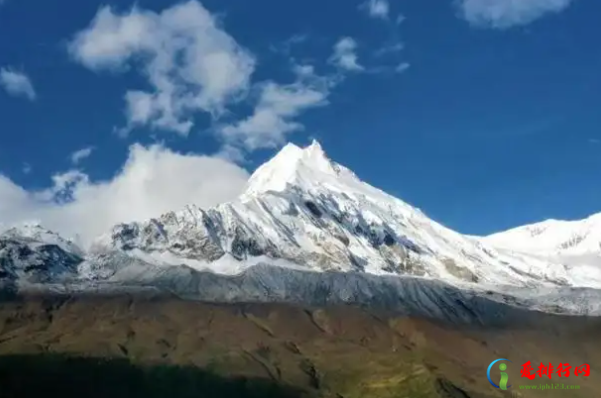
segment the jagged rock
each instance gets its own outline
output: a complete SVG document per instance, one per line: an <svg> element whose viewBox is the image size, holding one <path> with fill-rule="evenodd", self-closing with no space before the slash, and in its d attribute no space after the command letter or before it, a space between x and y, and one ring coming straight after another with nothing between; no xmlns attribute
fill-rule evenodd
<svg viewBox="0 0 601 398"><path fill-rule="evenodd" d="M94 242L86 253L71 242L39 227L10 230L0 236L6 244L0 251L0 279L15 281L26 280L51 284L53 289L120 288L158 288L192 299L257 301L273 300L365 304L401 310L407 306L431 313L432 306L443 308L454 317L479 317L481 312L469 305L471 297L486 296L485 301L520 306L530 306L547 310L552 307L577 312L593 313L599 309L587 301L589 292L575 294L574 299L565 299L563 286L579 286L563 264L522 254L500 250L480 239L459 234L430 219L419 210L363 182L349 170L327 158L318 143L303 149L290 144L252 175L244 194L237 200L204 210L192 205L147 221L120 224ZM456 291L469 291L469 297L451 301L440 299L453 285ZM537 301L530 293L545 288L556 289L551 292L540 290L546 301ZM445 282L433 288L431 278Z"/></svg>

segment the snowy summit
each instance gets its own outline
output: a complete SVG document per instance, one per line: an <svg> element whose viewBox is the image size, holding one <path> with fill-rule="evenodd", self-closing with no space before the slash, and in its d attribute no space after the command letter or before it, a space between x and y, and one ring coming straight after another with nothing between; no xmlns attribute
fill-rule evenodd
<svg viewBox="0 0 601 398"><path fill-rule="evenodd" d="M4 274L17 281L85 284L104 282L124 284L155 284L166 279L178 289L193 275L235 276L256 269L263 278L289 272L297 275L322 274L327 271L372 277L409 277L433 281L437 280L462 289L499 290L503 287L548 289L565 287L594 286L599 282L594 278L583 278L582 273L590 271L587 264L566 266L560 258L532 254L493 244L499 237L481 239L460 234L430 219L418 209L360 180L353 172L329 159L319 143L315 141L304 149L290 143L250 177L246 190L239 199L206 209L193 205L161 215L148 221L118 224L109 232L98 238L85 253L69 242L39 226L12 229L0 236L0 258L10 256L12 270L4 269ZM45 267L50 270L59 269L45 278L29 278L27 273L14 271L27 268L32 256L14 256L22 247L15 244L37 248L55 247L53 256L36 255L34 260L58 261L58 265Z"/></svg>

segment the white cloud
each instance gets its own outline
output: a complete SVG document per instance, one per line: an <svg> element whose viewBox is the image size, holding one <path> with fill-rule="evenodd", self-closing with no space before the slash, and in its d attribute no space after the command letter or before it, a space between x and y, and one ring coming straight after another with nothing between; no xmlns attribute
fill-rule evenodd
<svg viewBox="0 0 601 398"><path fill-rule="evenodd" d="M306 42L309 38L309 34L300 34L300 33L292 36L283 42L278 44L274 44L270 45L271 51L288 55L291 53L293 47Z"/></svg>
<svg viewBox="0 0 601 398"><path fill-rule="evenodd" d="M69 46L70 55L76 60L93 71L106 70L119 73L131 68L147 79L152 89L146 91L131 87L125 94L127 125L114 131L123 136L139 125L187 135L194 126L194 117L199 111L212 115L211 125L225 145L219 156L243 161L242 149L250 150L282 144L286 134L303 128L302 123L292 120L308 109L324 105L337 77L318 77L311 66L296 67L297 80L290 84L283 84L270 80L253 84L251 79L256 63L255 57L240 45L222 29L213 16L198 1L192 0L157 13L135 7L125 13L118 13L109 7L101 8L89 26L75 35ZM356 42L349 38L344 38L335 46L335 53L330 62L345 70L362 70L355 53ZM250 92L257 93L255 107L251 116L225 125L220 116L228 113L229 106L248 98ZM286 42L287 47L307 40L307 35L295 35Z"/></svg>
<svg viewBox="0 0 601 398"><path fill-rule="evenodd" d="M35 100L36 94L32 83L29 77L25 73L9 68L0 68L0 84L8 94L19 97L24 97L30 100Z"/></svg>
<svg viewBox="0 0 601 398"><path fill-rule="evenodd" d="M334 45L334 52L329 61L331 63L342 69L349 71L361 71L365 68L358 63L358 57L356 53L357 44L354 39L347 37L343 37Z"/></svg>
<svg viewBox="0 0 601 398"><path fill-rule="evenodd" d="M374 55L378 57L390 54L397 54L401 52L404 48L404 44L399 42L396 42L396 43L385 46L377 50L374 54Z"/></svg>
<svg viewBox="0 0 601 398"><path fill-rule="evenodd" d="M241 193L248 178L248 173L236 165L219 158L198 155L177 153L158 145L147 147L136 144L131 146L128 159L119 173L110 180L94 182L85 174L75 169L53 176L53 186L43 191L31 192L17 185L5 176L0 175L0 223L9 225L27 220L35 220L47 227L69 236L79 234L85 242L108 231L115 223L149 219L165 212L179 209L188 204L196 204L202 207L208 207L233 199Z"/></svg>
<svg viewBox="0 0 601 398"><path fill-rule="evenodd" d="M246 159L244 151L240 148L236 146L232 143L228 143L226 142L215 156L224 160L238 164L242 164L247 163L247 159Z"/></svg>
<svg viewBox="0 0 601 398"><path fill-rule="evenodd" d="M94 149L93 147L87 147L76 151L71 154L70 158L73 164L77 164L82 160L89 157L92 153Z"/></svg>
<svg viewBox="0 0 601 398"><path fill-rule="evenodd" d="M157 13L135 7L125 13L119 14L109 7L101 8L89 26L75 35L69 46L70 53L75 60L92 70L110 70L118 72L133 66L147 80L152 90L146 91L132 89L125 94L128 129L145 125L182 134L188 134L194 124L193 116L197 112L208 112L215 118L225 112L228 104L240 100L246 94L255 65L254 57L221 28L219 22L198 2L194 0L178 4Z"/></svg>
<svg viewBox="0 0 601 398"><path fill-rule="evenodd" d="M480 27L489 27L503 29L515 26L528 24L548 13L559 12L568 7L573 0L455 0L463 17L472 25Z"/></svg>
<svg viewBox="0 0 601 398"><path fill-rule="evenodd" d="M294 83L282 85L269 81L260 85L259 99L251 116L235 124L223 127L221 133L226 142L235 145L241 145L248 150L275 147L285 143L287 134L304 128L302 124L292 120L308 109L323 106L328 104L327 98L331 89L336 83L336 79L329 77L320 77L314 74L314 67L306 65L298 65L294 68L298 78Z"/></svg>
<svg viewBox="0 0 601 398"><path fill-rule="evenodd" d="M404 15L399 14L393 19L390 18L390 5L388 0L368 0L358 7L364 10L373 18L382 20L388 27L391 33L391 39L388 44L374 51L373 55L377 57L390 56L398 56L404 48L404 44L399 40L398 25L402 24L405 19ZM330 61L337 60L337 64L341 67L348 70L362 70L372 74L395 72L403 71L397 66L383 65L364 67L358 64L356 52L356 45L355 41L349 38L344 38L336 45L334 55Z"/></svg>
<svg viewBox="0 0 601 398"><path fill-rule="evenodd" d="M362 4L360 7L368 12L371 17L375 18L388 19L390 10L389 4L387 0L368 0L367 2Z"/></svg>
<svg viewBox="0 0 601 398"><path fill-rule="evenodd" d="M398 73L402 73L409 69L410 65L410 64L406 62L403 62L401 63L395 67L395 72Z"/></svg>

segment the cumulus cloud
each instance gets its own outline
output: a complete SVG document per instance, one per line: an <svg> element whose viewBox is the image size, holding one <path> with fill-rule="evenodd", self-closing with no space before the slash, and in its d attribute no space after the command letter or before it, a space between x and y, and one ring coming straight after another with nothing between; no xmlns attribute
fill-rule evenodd
<svg viewBox="0 0 601 398"><path fill-rule="evenodd" d="M249 87L250 79L255 67L255 60L252 54L242 47L222 29L218 21L198 2L193 0L185 3L177 4L158 13L135 7L124 13L118 13L108 6L101 8L89 26L75 35L68 47L71 57L86 67L95 71L106 70L121 72L131 66L149 82L150 91L131 89L125 93L127 123L126 130L139 126L148 126L187 135L194 124L194 113L205 112L216 118L226 111L227 105L243 98Z"/></svg>
<svg viewBox="0 0 601 398"><path fill-rule="evenodd" d="M26 98L30 100L36 100L36 93L29 77L25 73L9 68L0 68L0 86L9 94L13 96Z"/></svg>
<svg viewBox="0 0 601 398"><path fill-rule="evenodd" d="M294 68L298 79L291 84L281 85L269 80L258 87L260 91L259 98L252 115L232 125L225 126L221 130L224 139L230 144L243 146L246 150L254 150L260 148L271 148L285 143L287 134L304 128L302 124L292 120L307 109L323 106L329 104L327 99L331 88L337 83L335 78L317 76L314 72L314 67L307 65L298 65ZM230 157L233 152L228 152Z"/></svg>
<svg viewBox="0 0 601 398"><path fill-rule="evenodd" d="M488 27L500 29L504 29L514 26L528 24L549 13L560 12L570 5L573 0L456 0L456 3L463 18L467 20L472 25L480 27Z"/></svg>
<svg viewBox="0 0 601 398"><path fill-rule="evenodd" d="M358 57L356 53L357 44L355 40L349 37L343 37L334 45L334 52L329 61L332 64L346 71L361 71L365 68L358 63Z"/></svg>
<svg viewBox="0 0 601 398"><path fill-rule="evenodd" d="M130 147L129 156L122 169L112 179L105 181L93 181L85 174L77 170L71 170L53 176L53 187L40 191L31 192L19 186L5 176L0 175L0 222L9 225L27 220L36 221L47 227L69 236L79 235L88 244L92 238L108 231L116 223L149 219L165 212L179 209L188 204L195 204L205 208L237 197L242 191L248 178L248 172L236 165L221 158L174 152L160 145L145 147L135 143Z"/></svg>
<svg viewBox="0 0 601 398"><path fill-rule="evenodd" d="M389 4L387 0L368 0L367 2L363 3L360 7L368 12L369 15L374 18L388 19L390 10Z"/></svg>
<svg viewBox="0 0 601 398"><path fill-rule="evenodd" d="M75 35L69 45L69 52L75 60L91 70L119 73L129 69L139 73L148 80L151 90L131 89L124 94L127 125L116 130L121 135L140 125L187 135L194 126L194 116L199 112L211 114L213 127L225 145L220 155L227 159L242 161L242 149L251 150L280 144L287 133L302 129L302 124L292 120L308 109L326 104L330 86L325 83L326 79L317 77L312 70L297 71L298 79L290 84L281 84L271 80L253 83L251 79L256 65L255 57L235 41L199 2L194 0L165 9L159 13L135 7L124 13L119 13L109 7L101 8L89 26ZM249 93L257 93L251 99L256 101L252 115L224 126L220 117L228 113L229 106L249 98ZM355 56L353 65L353 49L341 43L340 64L348 68L358 68ZM286 47L306 41L307 35L297 35L286 41Z"/></svg>
<svg viewBox="0 0 601 398"><path fill-rule="evenodd" d="M77 164L81 161L89 157L92 153L94 149L93 147L87 147L76 151L72 153L70 157L71 161L73 164Z"/></svg>
<svg viewBox="0 0 601 398"><path fill-rule="evenodd" d="M256 95L257 100L251 115L235 123L219 127L217 131L226 144L219 155L233 161L244 162L244 154L240 147L247 151L251 151L261 148L272 148L285 143L289 134L304 129L304 125L296 120L298 116L309 109L325 106L329 104L328 98L332 89L344 80L348 72L367 72L371 73L390 72L402 72L408 67L408 63L397 63L397 66L366 68L359 64L356 52L357 45L353 38L343 37L334 46L334 51L328 62L338 68L338 72L332 75L321 76L315 73L315 68L311 65L303 65L295 64L293 69L296 75L296 80L288 84L280 84L273 81L268 81L255 85ZM402 49L402 45L395 43L383 52L399 53Z"/></svg>

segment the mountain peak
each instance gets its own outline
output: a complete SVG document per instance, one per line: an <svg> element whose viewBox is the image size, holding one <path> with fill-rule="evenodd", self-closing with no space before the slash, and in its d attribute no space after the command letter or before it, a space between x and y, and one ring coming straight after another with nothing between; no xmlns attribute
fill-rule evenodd
<svg viewBox="0 0 601 398"><path fill-rule="evenodd" d="M313 139L310 145L305 148L305 150L310 151L314 151L321 152L325 157L325 153L321 145L317 140Z"/></svg>
<svg viewBox="0 0 601 398"><path fill-rule="evenodd" d="M72 253L83 257L83 250L75 243L68 239L64 238L56 232L53 231L46 228L36 221L28 221L0 232L0 238L9 239L30 241L45 244L49 244L58 246L66 252Z"/></svg>
<svg viewBox="0 0 601 398"><path fill-rule="evenodd" d="M320 175L337 176L342 167L330 160L320 144L314 139L309 146L302 148L292 143L287 144L270 160L262 165L251 175L244 195L252 195L263 192L272 191L282 191L289 185L297 185L309 175L318 180Z"/></svg>
<svg viewBox="0 0 601 398"><path fill-rule="evenodd" d="M35 221L25 221L17 225L13 225L2 232L2 236L11 236L9 237L18 236L38 240L43 240L43 237L48 236L58 236L58 234L43 227L39 222Z"/></svg>

